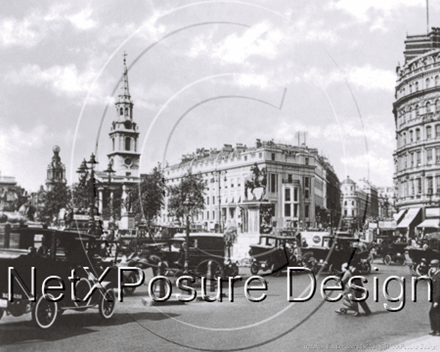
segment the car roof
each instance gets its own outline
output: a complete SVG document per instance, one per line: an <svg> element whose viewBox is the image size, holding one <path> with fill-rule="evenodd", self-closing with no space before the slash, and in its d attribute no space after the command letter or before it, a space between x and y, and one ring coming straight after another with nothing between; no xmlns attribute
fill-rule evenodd
<svg viewBox="0 0 440 352"><path fill-rule="evenodd" d="M199 237L224 238L224 235L221 233L189 233L190 237ZM183 233L176 233L174 236L174 238L185 238L187 234Z"/></svg>
<svg viewBox="0 0 440 352"><path fill-rule="evenodd" d="M53 234L63 236L78 236L78 239L85 239L87 240L92 238L97 239L97 237L89 234L84 234L79 232L69 231L64 231L55 229L45 228L47 229L42 228L28 227L20 227L12 230L13 233L17 233L28 235L38 235Z"/></svg>

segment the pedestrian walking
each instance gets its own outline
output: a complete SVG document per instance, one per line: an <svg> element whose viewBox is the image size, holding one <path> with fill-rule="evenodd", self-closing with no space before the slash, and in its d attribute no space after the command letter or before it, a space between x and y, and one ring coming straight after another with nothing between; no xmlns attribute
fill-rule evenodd
<svg viewBox="0 0 440 352"><path fill-rule="evenodd" d="M359 304L364 311L366 316L367 315L371 315L371 311L366 301L367 300L363 300L359 302ZM362 276L360 272L361 272L361 261L357 260L354 265L354 276L359 275L357 276ZM364 294L364 291L360 289L354 289L354 294L357 299L361 299ZM352 279L352 284L357 286L360 287L364 287L361 278L357 278L353 280Z"/></svg>
<svg viewBox="0 0 440 352"><path fill-rule="evenodd" d="M341 284L344 290L343 298L342 301L343 307L335 311L336 313L341 314L346 314L349 310L354 312L353 316L358 316L359 312L358 303L353 301L354 295L354 291L352 287L348 285L349 280L352 278L353 274L355 268L353 266L349 266L346 262L342 267L343 273L341 280Z"/></svg>
<svg viewBox="0 0 440 352"><path fill-rule="evenodd" d="M434 269L432 275L432 281L433 299L430 311L429 312L430 323L432 331L429 335L440 335L440 271L439 267L440 265L440 261L435 259L431 261L430 266Z"/></svg>

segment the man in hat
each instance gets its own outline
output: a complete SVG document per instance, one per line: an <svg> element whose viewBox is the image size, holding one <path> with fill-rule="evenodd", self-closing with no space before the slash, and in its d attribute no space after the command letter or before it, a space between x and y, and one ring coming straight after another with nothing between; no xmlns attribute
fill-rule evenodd
<svg viewBox="0 0 440 352"><path fill-rule="evenodd" d="M436 259L431 261L430 265L433 269L432 272L432 279L433 299L431 308L429 312L429 315L432 332L431 331L430 335L440 335L440 271L439 267L440 265L440 261Z"/></svg>

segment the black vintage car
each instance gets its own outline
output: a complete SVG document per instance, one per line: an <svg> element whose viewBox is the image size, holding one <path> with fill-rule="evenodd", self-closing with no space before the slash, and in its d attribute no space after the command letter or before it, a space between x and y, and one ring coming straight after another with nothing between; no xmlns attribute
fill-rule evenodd
<svg viewBox="0 0 440 352"><path fill-rule="evenodd" d="M342 270L342 264L349 262L360 261L362 266L361 273L365 274L370 273L371 269L370 256L370 251L362 243L359 239L352 236L342 236L338 234L336 235L324 235L320 238L322 242L319 245L311 247L301 247L302 254L303 264L317 274L320 270L331 272L338 273ZM316 240L319 236L315 236Z"/></svg>
<svg viewBox="0 0 440 352"><path fill-rule="evenodd" d="M382 256L384 265L389 265L394 262L401 265L405 265L405 252L408 245L406 242L401 242L400 238L395 239L394 237L388 237L383 239L377 247L377 252L378 256Z"/></svg>
<svg viewBox="0 0 440 352"><path fill-rule="evenodd" d="M117 270L111 262L106 263L99 259L100 246L94 237L71 232L60 231L51 229L20 227L2 235L0 246L0 317L4 314L19 316L31 312L34 324L42 329L47 329L52 327L59 316L66 310L84 311L90 308L98 308L102 319L110 319L115 311L116 301L114 290L117 285ZM92 291L93 287L100 277L107 269L107 273L102 279L98 288ZM12 283L12 291L9 297L8 283ZM43 283L47 289L42 288ZM15 268L11 272L10 267Z"/></svg>
<svg viewBox="0 0 440 352"><path fill-rule="evenodd" d="M283 236L261 235L258 243L251 244L249 254L251 258L251 263L250 270L252 275L257 275L260 270L271 270L275 276L279 276L281 273L283 268L287 266L296 266L298 263L298 256L296 251L298 240L297 236Z"/></svg>
<svg viewBox="0 0 440 352"><path fill-rule="evenodd" d="M427 234L422 241L421 246L419 247L408 246L406 249L411 260L409 267L411 274L416 276L429 275L430 273L430 269L429 265L430 261L436 259L440 260L440 231L435 233Z"/></svg>
<svg viewBox="0 0 440 352"><path fill-rule="evenodd" d="M238 274L238 265L225 257L225 243L223 234L205 233L190 233L188 260L189 258L189 271L195 278L206 277L208 269L208 262L212 262L211 270L214 277L221 277L234 276ZM154 250L154 254L150 256L150 260L153 264L153 270L157 275L157 266L161 261L165 271L168 275L180 276L183 272L185 259L186 243L186 234L181 233L177 233L174 237L167 240L155 243L156 250Z"/></svg>

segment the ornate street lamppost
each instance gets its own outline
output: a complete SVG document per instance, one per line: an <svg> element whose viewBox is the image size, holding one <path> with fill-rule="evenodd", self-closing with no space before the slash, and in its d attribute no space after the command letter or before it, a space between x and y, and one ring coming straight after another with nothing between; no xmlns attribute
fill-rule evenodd
<svg viewBox="0 0 440 352"><path fill-rule="evenodd" d="M184 269L184 273L187 274L189 273L189 251L190 231L190 223L189 219L190 217L190 213L192 209L195 204L187 197L183 204L184 207L186 211L186 235L185 252Z"/></svg>
<svg viewBox="0 0 440 352"><path fill-rule="evenodd" d="M218 229L219 233L222 233L222 221L221 216L222 218L221 198L221 176L226 175L227 171L225 170L215 170L212 174L215 176L211 179L211 183L218 182L218 201L219 205L218 210L218 217L219 225ZM226 176L224 178L224 182L228 181L227 180Z"/></svg>
<svg viewBox="0 0 440 352"><path fill-rule="evenodd" d="M88 233L95 235L95 220L94 216L95 210L95 191L94 166L98 163L95 158L94 154L92 153L89 161L88 162L84 159L81 164L77 171L80 175L84 177L84 181L86 182L88 175L93 189L90 193L89 215ZM87 167L87 164L90 164L90 167Z"/></svg>
<svg viewBox="0 0 440 352"><path fill-rule="evenodd" d="M108 166L106 170L103 171L108 174L108 180L109 200L110 213L109 222L109 226L110 228L110 224L114 224L115 219L114 218L113 199L113 193L111 189L111 180L112 174L116 172L112 167L113 163L113 161L114 160L110 159Z"/></svg>

